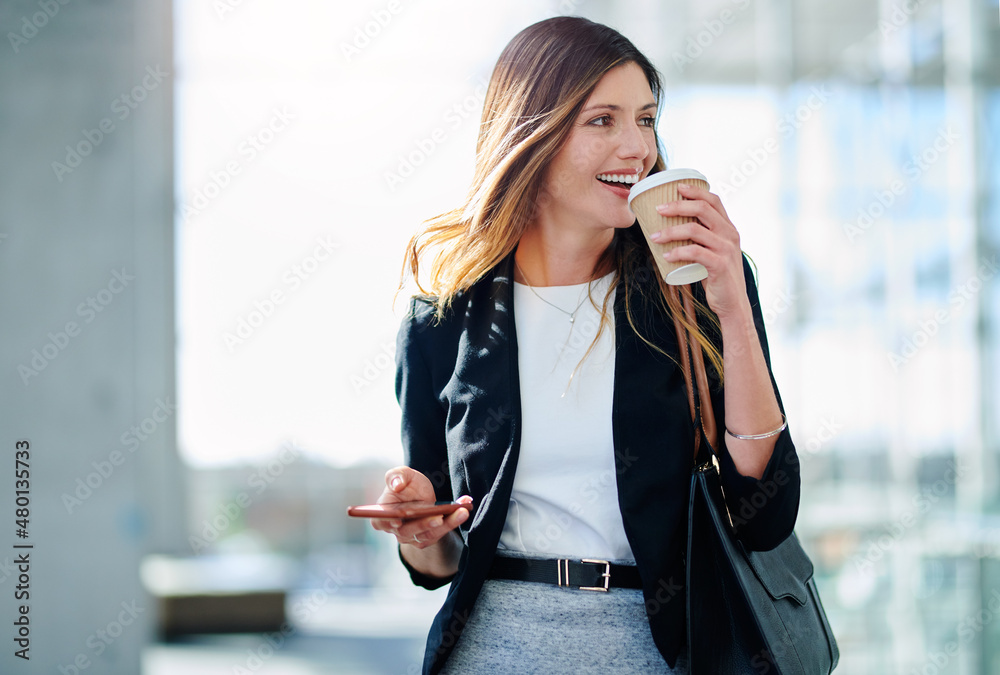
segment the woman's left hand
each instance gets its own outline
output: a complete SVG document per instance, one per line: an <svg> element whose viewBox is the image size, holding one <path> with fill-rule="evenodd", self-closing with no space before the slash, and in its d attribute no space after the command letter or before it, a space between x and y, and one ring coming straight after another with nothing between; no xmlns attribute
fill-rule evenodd
<svg viewBox="0 0 1000 675"><path fill-rule="evenodd" d="M708 270L708 277L703 281L708 305L721 319L744 312L749 313L749 304L743 270L743 264L739 233L730 220L718 196L704 189L688 185L679 187L683 200L659 205L656 210L663 216L690 216L698 220L666 228L650 236L654 242L661 244L684 240L692 240L691 244L678 247L664 255L669 262L688 261L700 263Z"/></svg>

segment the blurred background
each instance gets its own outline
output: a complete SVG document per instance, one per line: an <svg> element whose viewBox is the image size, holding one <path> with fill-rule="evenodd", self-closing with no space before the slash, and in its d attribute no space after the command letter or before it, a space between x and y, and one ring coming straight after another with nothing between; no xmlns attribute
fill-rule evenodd
<svg viewBox="0 0 1000 675"><path fill-rule="evenodd" d="M402 461L393 388L394 341L409 287L394 301L404 246L421 221L456 205L471 179L476 131L489 74L503 46L519 29L548 16L576 13L618 28L655 62L667 83L659 126L670 166L698 168L720 195L755 263L775 371L804 469L798 532L816 565L818 584L841 649L840 673L915 675L1000 673L1000 519L998 515L1000 255L1000 27L1000 7L984 0L742 0L483 2L368 0L344 4L302 0L5 0L0 12L0 370L2 374L0 498L0 621L17 619L15 556L30 549L30 661L17 657L9 639L0 655L3 673L215 674L417 673L427 628L444 595L411 587L389 538L343 516L345 505L376 499L385 469ZM14 445L25 440L30 450L29 527L16 524Z"/></svg>

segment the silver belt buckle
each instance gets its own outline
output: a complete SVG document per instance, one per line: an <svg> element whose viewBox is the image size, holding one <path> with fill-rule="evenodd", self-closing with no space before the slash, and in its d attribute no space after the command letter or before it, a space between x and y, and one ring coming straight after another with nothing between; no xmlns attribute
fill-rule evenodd
<svg viewBox="0 0 1000 675"><path fill-rule="evenodd" d="M610 563L604 560L586 559L579 561L583 563L602 564L606 567L601 576L604 579L603 586L586 587L580 586L579 590L609 592L610 576ZM565 586L569 587L569 559L557 559L557 582L559 587Z"/></svg>

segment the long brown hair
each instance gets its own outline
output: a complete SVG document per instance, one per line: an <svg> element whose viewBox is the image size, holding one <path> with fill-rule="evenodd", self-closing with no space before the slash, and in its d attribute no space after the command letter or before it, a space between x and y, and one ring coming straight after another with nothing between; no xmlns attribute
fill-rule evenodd
<svg viewBox="0 0 1000 675"><path fill-rule="evenodd" d="M662 90L661 77L653 65L630 41L612 28L578 17L556 17L533 24L516 35L499 56L487 89L477 144L475 174L469 191L461 206L430 219L409 242L400 285L401 289L408 269L421 292L435 296L438 318L444 317L454 298L478 281L515 249L543 195L541 188L548 167L569 136L577 116L602 77L614 68L632 62L640 67L658 104ZM643 242L619 229L593 271L615 268L615 276L610 288L624 288L629 322L643 340L661 352L637 327L631 309L634 299L630 297L630 274L641 268L656 270L650 249ZM721 380L722 356L706 333L688 324L675 297L657 273L660 288L659 301L691 331L701 344ZM430 264L429 289L423 287L420 277L421 260L429 249L437 250ZM707 318L710 326L718 327L718 320L708 307L698 301L698 313ZM657 136L657 159L650 173L665 169L663 153ZM607 309L610 293L603 299L601 331L611 323Z"/></svg>

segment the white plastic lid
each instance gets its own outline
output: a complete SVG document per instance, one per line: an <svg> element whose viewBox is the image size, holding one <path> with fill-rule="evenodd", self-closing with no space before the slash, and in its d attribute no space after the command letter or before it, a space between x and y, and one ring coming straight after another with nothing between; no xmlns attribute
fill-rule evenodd
<svg viewBox="0 0 1000 675"><path fill-rule="evenodd" d="M671 182L681 180L700 180L708 183L707 178L697 170L684 168L666 170L653 174L635 184L630 188L630 192L628 200L629 205L636 196L641 193L652 188Z"/></svg>
<svg viewBox="0 0 1000 675"><path fill-rule="evenodd" d="M708 277L707 269L699 263L690 263L674 270L666 275L665 280L668 285L683 285L693 283L702 280Z"/></svg>

